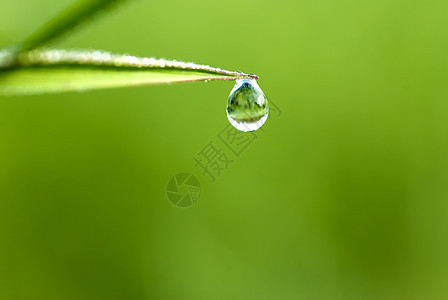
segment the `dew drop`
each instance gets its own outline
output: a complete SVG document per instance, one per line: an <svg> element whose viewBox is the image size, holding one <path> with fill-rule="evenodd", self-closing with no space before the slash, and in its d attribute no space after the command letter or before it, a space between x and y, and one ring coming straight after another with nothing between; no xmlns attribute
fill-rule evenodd
<svg viewBox="0 0 448 300"><path fill-rule="evenodd" d="M267 119L269 110L267 99L255 80L253 79L243 79L237 81L230 94L227 104L227 117L231 124L238 130L245 132L255 131L263 125Z"/></svg>

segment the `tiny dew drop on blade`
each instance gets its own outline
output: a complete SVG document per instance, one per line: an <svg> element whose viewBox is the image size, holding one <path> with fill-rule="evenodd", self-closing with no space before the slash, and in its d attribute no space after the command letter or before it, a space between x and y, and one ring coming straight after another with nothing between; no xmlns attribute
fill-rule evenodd
<svg viewBox="0 0 448 300"><path fill-rule="evenodd" d="M248 132L257 130L266 122L269 111L268 102L266 97L254 79L240 79L242 80L237 80L229 96L227 103L227 116L229 121L236 129L244 132Z"/></svg>

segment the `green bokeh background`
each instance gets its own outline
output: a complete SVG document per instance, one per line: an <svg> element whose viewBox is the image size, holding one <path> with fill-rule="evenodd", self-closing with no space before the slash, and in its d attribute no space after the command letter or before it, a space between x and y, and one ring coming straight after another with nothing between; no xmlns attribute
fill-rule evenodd
<svg viewBox="0 0 448 300"><path fill-rule="evenodd" d="M448 35L447 2L440 0L418 1L385 0L367 1L344 0L288 1L184 1L141 1L129 4L57 42L56 47L103 49L120 53L181 59L260 75L260 88L282 109L282 116L269 119L256 140L212 184L194 164L193 157L228 124L224 107L233 82L194 83L118 89L45 96L0 98L0 299L419 299L448 299ZM72 2L67 0L2 0L0 4L0 46L20 40ZM195 174L202 184L202 193L195 207L180 210L169 203L164 193L168 180L179 171Z"/></svg>

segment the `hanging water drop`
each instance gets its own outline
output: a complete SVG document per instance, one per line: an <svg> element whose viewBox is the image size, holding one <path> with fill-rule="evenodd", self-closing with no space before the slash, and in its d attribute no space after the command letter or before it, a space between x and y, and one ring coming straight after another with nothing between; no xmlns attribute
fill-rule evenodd
<svg viewBox="0 0 448 300"><path fill-rule="evenodd" d="M267 99L255 80L253 79L242 79L237 81L231 92L227 104L227 117L231 124L238 130L245 132L255 131L263 125L267 119L269 110Z"/></svg>

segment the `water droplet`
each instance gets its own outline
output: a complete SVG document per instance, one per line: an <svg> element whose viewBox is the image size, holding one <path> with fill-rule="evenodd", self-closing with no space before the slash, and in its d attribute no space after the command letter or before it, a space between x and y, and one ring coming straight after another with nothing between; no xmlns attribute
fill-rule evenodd
<svg viewBox="0 0 448 300"><path fill-rule="evenodd" d="M231 124L238 130L245 132L255 131L261 127L265 122L268 116L269 109L267 99L255 80L251 79L243 79L241 80L237 80L235 85L230 94L227 104L227 117Z"/></svg>

